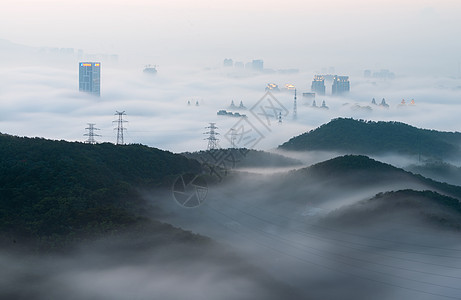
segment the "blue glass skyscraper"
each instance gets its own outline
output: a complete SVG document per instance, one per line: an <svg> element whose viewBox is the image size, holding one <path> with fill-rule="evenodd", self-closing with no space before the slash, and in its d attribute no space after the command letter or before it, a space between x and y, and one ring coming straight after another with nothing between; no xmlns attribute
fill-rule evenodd
<svg viewBox="0 0 461 300"><path fill-rule="evenodd" d="M100 96L100 62L79 62L79 91L87 92L96 96Z"/></svg>

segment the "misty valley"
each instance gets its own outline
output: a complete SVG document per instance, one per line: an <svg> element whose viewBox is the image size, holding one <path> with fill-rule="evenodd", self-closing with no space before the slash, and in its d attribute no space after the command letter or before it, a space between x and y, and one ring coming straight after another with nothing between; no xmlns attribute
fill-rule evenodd
<svg viewBox="0 0 461 300"><path fill-rule="evenodd" d="M0 300L373 300L461 300L461 0L350 0L306 1L234 0L230 1L188 0L0 0Z"/></svg>
<svg viewBox="0 0 461 300"><path fill-rule="evenodd" d="M0 255L0 297L4 299L430 299L459 299L461 294L461 193L459 163L461 134L421 129L397 122L375 122L338 117L315 129L294 137L270 151L236 148L220 148L206 151L175 153L137 144L117 145L106 143L92 144L0 135L0 240L2 247Z"/></svg>

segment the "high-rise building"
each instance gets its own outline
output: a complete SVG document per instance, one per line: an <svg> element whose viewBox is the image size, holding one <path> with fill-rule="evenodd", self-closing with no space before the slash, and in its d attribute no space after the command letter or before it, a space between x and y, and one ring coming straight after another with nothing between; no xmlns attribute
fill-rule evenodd
<svg viewBox="0 0 461 300"><path fill-rule="evenodd" d="M323 76L321 75L315 75L314 78L313 82L312 80L311 91L313 92L320 95L325 95L325 80Z"/></svg>
<svg viewBox="0 0 461 300"><path fill-rule="evenodd" d="M332 91L332 95L339 95L350 91L350 86L349 77L347 76L339 76L335 75L333 80Z"/></svg>
<svg viewBox="0 0 461 300"><path fill-rule="evenodd" d="M253 60L252 63L252 69L256 71L263 71L264 67L263 69L263 60Z"/></svg>
<svg viewBox="0 0 461 300"><path fill-rule="evenodd" d="M228 58L224 59L223 66L226 67L233 67L234 65L234 64L232 59L226 59Z"/></svg>
<svg viewBox="0 0 461 300"><path fill-rule="evenodd" d="M100 62L79 62L79 91L87 92L96 96L100 96Z"/></svg>
<svg viewBox="0 0 461 300"><path fill-rule="evenodd" d="M234 64L234 68L240 69L244 69L245 66L243 62L239 61L236 61Z"/></svg>

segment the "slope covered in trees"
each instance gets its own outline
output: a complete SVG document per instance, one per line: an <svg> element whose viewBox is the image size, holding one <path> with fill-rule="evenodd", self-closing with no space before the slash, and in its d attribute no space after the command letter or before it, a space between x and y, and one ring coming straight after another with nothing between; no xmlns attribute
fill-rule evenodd
<svg viewBox="0 0 461 300"><path fill-rule="evenodd" d="M272 167L281 167L301 165L301 161L278 154L274 153L251 149L241 148L230 148L226 149L222 149L181 153L186 157L195 159L201 162L206 162L210 164L215 164L232 168L261 167L271 168Z"/></svg>
<svg viewBox="0 0 461 300"><path fill-rule="evenodd" d="M139 203L138 188L150 188L171 182L176 174L200 172L200 166L198 162L176 154L140 145L129 145L117 146L109 143L93 145L60 141L54 141L37 138L22 138L6 135L0 135L0 230L5 241L15 240L19 237L40 241L60 242L76 237L112 231L142 222L143 218L134 212Z"/></svg>
<svg viewBox="0 0 461 300"><path fill-rule="evenodd" d="M303 210L306 204L313 207L324 207L335 206L343 202L347 203L374 196L378 193L399 190L426 190L435 192L439 194L461 200L461 187L439 182L433 180L378 161L362 155L347 155L338 157L304 168L285 173L275 174L269 178L270 184L265 180L259 180L251 174L242 177L239 182L240 190L247 189L251 191L264 191L264 194L252 196L252 202L261 205L274 205L280 210L290 214Z"/></svg>
<svg viewBox="0 0 461 300"><path fill-rule="evenodd" d="M388 183L404 185L416 184L426 189L436 191L461 200L461 188L460 186L439 182L404 170L385 163L380 162L363 155L345 155L328 160L314 165L310 167L290 172L293 178L306 178L310 180L319 180L326 179L332 182L337 182L343 185L347 185L355 190L358 187L365 189L373 185L386 187Z"/></svg>
<svg viewBox="0 0 461 300"><path fill-rule="evenodd" d="M399 190L401 191L395 191L380 193L370 199L360 201L350 205L342 207L329 213L323 221L324 223L339 225L343 228L346 226L356 226L360 227L367 226L378 223L401 222L410 220L410 215L413 220L431 224L441 228L457 230L461 229L461 205L459 200L431 191Z"/></svg>
<svg viewBox="0 0 461 300"><path fill-rule="evenodd" d="M369 154L396 153L410 155L421 155L429 157L442 158L454 157L460 153L461 137L461 133L443 132L433 130L421 129L399 122L378 122L358 120L343 118L337 118L323 125L316 129L292 138L278 147L285 150L299 151L314 150L343 151L355 154Z"/></svg>

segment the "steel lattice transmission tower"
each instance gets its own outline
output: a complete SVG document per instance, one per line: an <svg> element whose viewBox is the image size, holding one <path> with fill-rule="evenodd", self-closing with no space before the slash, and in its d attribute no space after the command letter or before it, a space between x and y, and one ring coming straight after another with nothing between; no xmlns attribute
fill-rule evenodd
<svg viewBox="0 0 461 300"><path fill-rule="evenodd" d="M88 127L84 129L88 130L88 133L84 134L84 136L88 136L88 139L84 142L90 144L95 144L97 143L94 137L99 136L101 135L99 135L94 133L95 130L100 130L99 128L95 128L94 125L96 124L92 123L88 123Z"/></svg>
<svg viewBox="0 0 461 300"><path fill-rule="evenodd" d="M123 112L116 111L115 115L118 115L118 119L112 122L117 122L117 128L113 130L117 130L117 138L116 145L124 145L124 131L127 129L123 127L123 123L128 122L124 120L123 119L123 115L126 115L124 110Z"/></svg>
<svg viewBox="0 0 461 300"><path fill-rule="evenodd" d="M236 144L237 134L235 129L233 128L231 128L230 131L231 131L230 136L231 148L236 148Z"/></svg>
<svg viewBox="0 0 461 300"><path fill-rule="evenodd" d="M293 119L296 120L297 118L297 96L296 94L297 92L295 88L294 98L293 111Z"/></svg>
<svg viewBox="0 0 461 300"><path fill-rule="evenodd" d="M217 123L208 123L211 124L207 127L204 127L209 130L203 134L206 134L210 136L204 140L208 140L208 145L207 150L211 150L218 149L219 147L218 143L219 139L216 136L220 134L216 132L216 128L217 129L219 128L214 125Z"/></svg>

